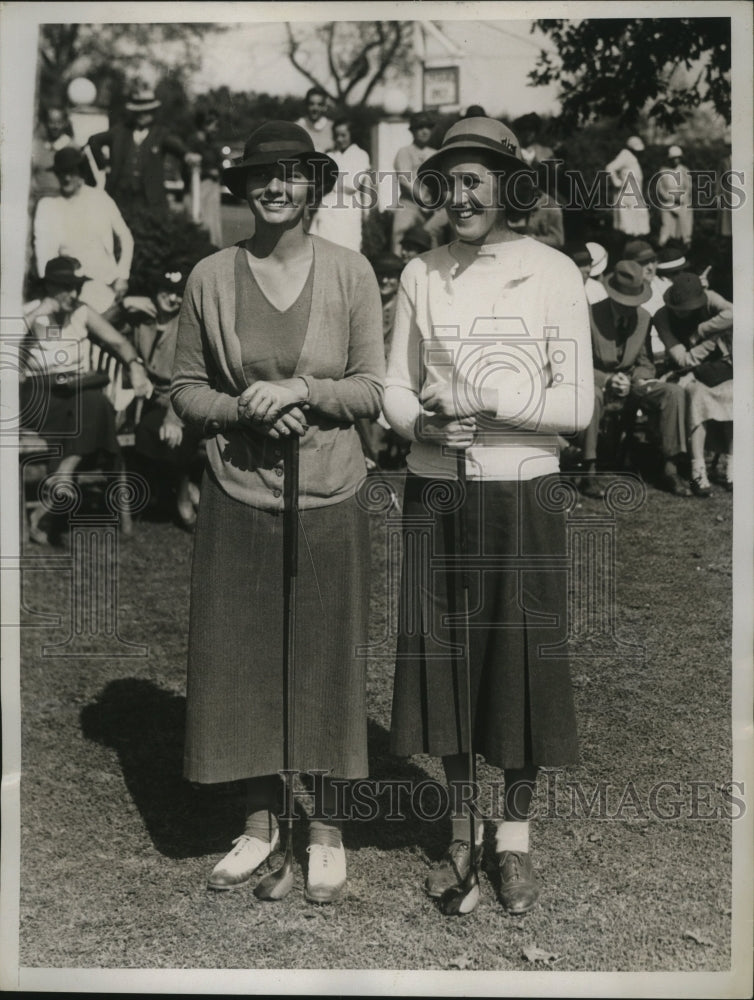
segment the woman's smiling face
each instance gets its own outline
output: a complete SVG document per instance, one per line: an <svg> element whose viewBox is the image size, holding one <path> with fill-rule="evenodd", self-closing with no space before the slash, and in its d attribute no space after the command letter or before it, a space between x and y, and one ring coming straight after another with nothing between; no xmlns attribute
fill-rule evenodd
<svg viewBox="0 0 754 1000"><path fill-rule="evenodd" d="M294 161L286 161L249 169L246 178L246 199L257 221L273 225L283 225L289 228L299 222L303 217L311 184L310 176L304 164Z"/></svg>
<svg viewBox="0 0 754 1000"><path fill-rule="evenodd" d="M447 210L450 222L458 238L465 242L481 244L495 241L500 232L507 229L500 197L501 173L493 170L484 159L466 151L460 150L447 158L443 167L443 173L449 188Z"/></svg>

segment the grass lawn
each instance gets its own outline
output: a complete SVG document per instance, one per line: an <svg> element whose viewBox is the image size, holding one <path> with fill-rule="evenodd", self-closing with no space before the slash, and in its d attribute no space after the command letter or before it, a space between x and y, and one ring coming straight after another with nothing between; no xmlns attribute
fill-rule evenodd
<svg viewBox="0 0 754 1000"><path fill-rule="evenodd" d="M581 764L567 773L542 773L531 850L544 888L540 905L523 918L509 918L499 906L488 874L483 875L481 904L468 918L444 918L423 891L424 878L446 844L449 825L412 818L398 824L385 818L346 826L349 873L347 896L338 906L318 907L304 901L301 869L290 897L276 904L257 902L250 887L213 895L205 889L206 876L240 830L240 803L235 785L195 789L181 778L191 538L170 523L143 518L119 553L118 621L121 638L149 646L146 658L42 656L42 646L63 640L70 629L71 575L51 562L53 549L36 549L39 565L23 573L22 688L22 778L21 963L23 967L296 969L720 971L731 967L731 831L719 786L731 781L731 497L718 488L710 501L682 500L649 488L640 510L615 516L617 606L614 633L621 642L644 645L643 656L628 656L583 635L572 669L580 728ZM440 779L438 761L422 757L396 761L388 753L394 636L389 636L368 663L370 768L373 778ZM389 587L384 524L374 515L372 638L385 635ZM587 800L602 791L606 808L571 810L568 782L578 782ZM575 514L597 513L599 501L584 499ZM44 624L39 614L59 614L63 625ZM305 843L298 843L298 862L306 860Z"/></svg>

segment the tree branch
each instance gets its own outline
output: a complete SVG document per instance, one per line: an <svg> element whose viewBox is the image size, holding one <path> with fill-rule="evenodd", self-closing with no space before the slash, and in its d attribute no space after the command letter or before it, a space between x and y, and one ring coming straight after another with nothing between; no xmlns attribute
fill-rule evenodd
<svg viewBox="0 0 754 1000"><path fill-rule="evenodd" d="M402 41L402 29L399 22L390 22L391 27L393 27L395 32L392 42L387 50L383 50L383 54L376 70L364 93L362 100L366 101L371 94L376 85L384 78L385 71L391 63Z"/></svg>
<svg viewBox="0 0 754 1000"><path fill-rule="evenodd" d="M315 86L322 90L332 100L336 100L335 96L302 64L298 60L296 56L299 46L294 36L289 22L286 22L286 28L289 39L288 55L294 67L303 75Z"/></svg>

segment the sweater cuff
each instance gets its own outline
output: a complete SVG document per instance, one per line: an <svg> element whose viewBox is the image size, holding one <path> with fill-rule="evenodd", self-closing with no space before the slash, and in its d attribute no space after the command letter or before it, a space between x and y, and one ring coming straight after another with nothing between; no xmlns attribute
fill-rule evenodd
<svg viewBox="0 0 754 1000"><path fill-rule="evenodd" d="M238 424L238 409L237 398L223 394L214 403L207 418L205 425L205 431L207 435L213 435L232 428Z"/></svg>

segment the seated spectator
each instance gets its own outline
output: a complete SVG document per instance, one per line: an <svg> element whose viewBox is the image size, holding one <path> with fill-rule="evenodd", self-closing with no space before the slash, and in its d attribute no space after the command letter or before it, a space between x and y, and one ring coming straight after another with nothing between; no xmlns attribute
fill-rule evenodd
<svg viewBox="0 0 754 1000"><path fill-rule="evenodd" d="M158 464L174 494L179 523L189 532L195 528L198 491L191 479L191 471L199 452L200 438L177 416L171 402L169 393L175 350L179 315L186 278L181 272L169 270L158 278L152 298L127 297L123 305L131 315L134 345L143 361L154 388L153 394L144 404L135 433L135 446L138 453Z"/></svg>
<svg viewBox="0 0 754 1000"><path fill-rule="evenodd" d="M83 272L89 276L81 291L80 300L96 312L112 318L112 309L126 295L135 242L114 200L102 190L85 184L82 172L84 165L83 155L76 147L68 146L55 153L53 168L60 184L60 195L41 199L37 206L33 224L35 258L38 275L44 274L47 263L60 255L73 257L80 261Z"/></svg>
<svg viewBox="0 0 754 1000"><path fill-rule="evenodd" d="M657 277L665 281L665 292L670 285L674 276L689 268L683 247L669 241L665 246L658 249L657 256Z"/></svg>
<svg viewBox="0 0 754 1000"><path fill-rule="evenodd" d="M589 245L579 241L569 241L563 245L563 252L573 260L582 275L587 300L590 304L607 298L607 293L603 285L590 277L594 264L594 259L589 249Z"/></svg>
<svg viewBox="0 0 754 1000"><path fill-rule="evenodd" d="M47 262L44 274L45 297L25 304L24 315L28 341L28 369L21 383L21 413L31 414L25 426L60 445L61 453L55 469L63 482L70 480L82 460L104 453L115 463L119 454L112 406L101 390L108 380L102 373L88 373L89 351L84 349L86 339L92 336L112 350L128 368L133 388L137 395L149 396L152 387L131 343L96 312L79 300L80 291L87 278L81 274L79 261L69 256L58 256ZM47 536L39 525L45 509L40 503L30 515L30 536L36 543L47 543ZM40 391L45 401L45 407L33 407L30 401L39 398Z"/></svg>
<svg viewBox="0 0 754 1000"><path fill-rule="evenodd" d="M680 386L658 380L647 350L647 341L651 318L642 306L652 296L640 265L634 261L619 261L606 284L607 299L590 307L590 314L595 384L595 401L592 419L581 440L586 472L581 487L585 495L599 497L605 494L595 477L599 427L606 407L620 411L630 399L645 411L658 413L664 466L662 485L670 492L678 496L690 496L691 492L678 474L678 463L686 452L685 395Z"/></svg>
<svg viewBox="0 0 754 1000"><path fill-rule="evenodd" d="M335 187L323 196L311 222L309 232L357 252L361 251L363 222L366 215L365 207L368 203L365 196L370 186L370 166L368 153L352 141L352 125L349 119L338 119L333 126L333 136L335 147L326 150L338 166L339 172Z"/></svg>
<svg viewBox="0 0 754 1000"><path fill-rule="evenodd" d="M409 228L402 237L400 247L400 254L404 264L420 254L429 251L432 247L432 240L429 234L421 225L416 225Z"/></svg>
<svg viewBox="0 0 754 1000"><path fill-rule="evenodd" d="M608 262L608 254L605 248L600 244L587 241L586 246L593 262L589 272L589 277L585 283L585 289L588 301L590 305L603 300L608 296L605 290L605 273Z"/></svg>
<svg viewBox="0 0 754 1000"><path fill-rule="evenodd" d="M711 493L705 460L706 426L708 422L720 423L725 447L718 470L726 489L732 489L733 393L732 339L733 323L733 304L713 291L704 288L699 277L684 271L674 277L672 284L665 294L665 306L654 316L658 331L667 353L670 371L664 376L666 380L677 379L686 392L688 441L691 458L691 489L697 497L708 497Z"/></svg>

